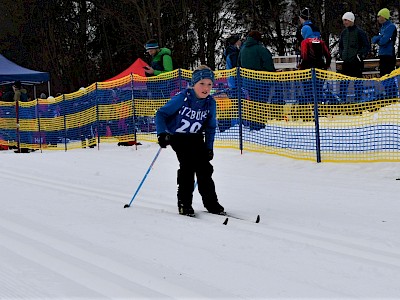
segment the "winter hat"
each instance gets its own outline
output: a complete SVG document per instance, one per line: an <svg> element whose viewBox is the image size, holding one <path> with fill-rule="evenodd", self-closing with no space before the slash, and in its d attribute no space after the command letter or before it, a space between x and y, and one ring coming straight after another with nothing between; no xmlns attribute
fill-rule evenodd
<svg viewBox="0 0 400 300"><path fill-rule="evenodd" d="M310 9L306 7L301 11L300 16L301 18L305 20L310 20L311 18Z"/></svg>
<svg viewBox="0 0 400 300"><path fill-rule="evenodd" d="M215 76L214 78L214 73L211 69L207 68L203 68L205 69L197 69L193 72L191 82L193 87L197 82L198 82L203 79L210 79L214 84Z"/></svg>
<svg viewBox="0 0 400 300"><path fill-rule="evenodd" d="M231 35L231 36L227 38L227 44L229 45L233 45L238 41L240 40L240 36L238 35Z"/></svg>
<svg viewBox="0 0 400 300"><path fill-rule="evenodd" d="M262 38L262 35L259 31L255 30L251 30L248 35L248 36L253 38L255 40L260 42Z"/></svg>
<svg viewBox="0 0 400 300"><path fill-rule="evenodd" d="M390 11L386 8L381 9L378 13L377 16L381 16L386 19L388 19L386 20L390 19Z"/></svg>
<svg viewBox="0 0 400 300"><path fill-rule="evenodd" d="M347 12L343 15L342 20L348 20L352 22L354 22L355 18L354 14L351 12Z"/></svg>
<svg viewBox="0 0 400 300"><path fill-rule="evenodd" d="M13 85L14 86L19 89L21 88L21 81L15 81Z"/></svg>
<svg viewBox="0 0 400 300"><path fill-rule="evenodd" d="M158 49L159 47L158 42L155 40L149 40L145 45L146 52L147 51L153 49Z"/></svg>

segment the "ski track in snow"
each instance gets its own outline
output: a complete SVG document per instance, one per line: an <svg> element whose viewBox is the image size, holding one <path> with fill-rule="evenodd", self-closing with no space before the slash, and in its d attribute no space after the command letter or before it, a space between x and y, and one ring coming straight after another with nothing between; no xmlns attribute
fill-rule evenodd
<svg viewBox="0 0 400 300"><path fill-rule="evenodd" d="M111 260L99 253L98 247L85 249L64 241L77 238L65 236L59 238L60 232L55 232L51 235L43 234L38 224L31 224L27 226L4 220L3 215L3 224L0 228L3 246L23 258L34 262L73 281L77 285L82 285L90 289L96 294L103 297L117 298L124 297L134 294L138 297L146 297L167 298L179 295L183 297L200 297L196 292L191 292L190 286L200 286L198 281L193 282L187 277L186 284L182 284L182 278L179 278L179 284L170 277L178 272L171 272L167 281L165 277L155 278L150 274L161 273L162 266L158 266L159 270L151 270L151 264L144 264L140 261L133 262L134 269L124 264L123 256L116 253L115 259ZM204 286L205 290L213 289L209 286ZM30 297L35 296L30 293Z"/></svg>
<svg viewBox="0 0 400 300"><path fill-rule="evenodd" d="M323 249L329 252L333 252L337 254L367 261L374 264L383 264L393 268L400 268L400 254L396 251L390 249L380 248L363 242L359 240L355 242L354 240L343 236L321 232L304 228L295 227L284 224L269 224L267 217L261 216L261 223L257 224L231 218L227 226L233 227L237 230L248 232L259 235L262 238L271 238L293 242ZM106 190L96 189L76 184L47 179L38 179L4 170L0 175L0 178L22 182L37 185L55 190L86 196L90 196L109 201L119 202L122 210L124 203L121 203L121 199L130 199L130 195ZM170 205L163 204L146 200L146 202L138 202L134 205L149 209L155 209L161 212L166 212L178 215L175 211L175 207L172 209ZM201 214L198 219L209 219L213 222L222 222L226 217ZM159 207L164 206L165 210Z"/></svg>
<svg viewBox="0 0 400 300"><path fill-rule="evenodd" d="M163 299L211 297L216 294L224 294L231 299L238 298L226 291L222 292L217 288L201 282L198 278L193 279L176 270L172 270L160 264L154 266L154 262L143 263L140 259L126 264L123 253L115 253L113 260L101 254L101 246L85 245L85 241L80 241L77 247L79 238L65 232L55 231L50 235L48 233L51 229L42 224L35 223L27 219L21 219L20 215L12 217L10 213L4 214L0 213L2 220L0 227L0 234L2 238L0 244L0 253L8 253L14 255L18 255L20 260L24 259L32 263L38 264L58 275L69 279L73 284L74 289L81 289L91 296L95 295L99 298L122 298L134 295L138 299L151 297L152 298ZM100 190L78 185L47 179L38 179L5 170L0 176L0 179L11 180L43 187L54 190L71 193L82 196L93 196L110 201L120 201L128 196L122 193L112 193L107 190ZM43 291L33 286L30 287L29 295L20 295L14 287L19 285L8 278L9 274L0 271L0 299L19 297L34 298L43 298ZM151 274L161 274L158 279ZM12 219L19 219L18 224ZM132 261L132 255L128 258ZM200 295L199 290L204 291Z"/></svg>

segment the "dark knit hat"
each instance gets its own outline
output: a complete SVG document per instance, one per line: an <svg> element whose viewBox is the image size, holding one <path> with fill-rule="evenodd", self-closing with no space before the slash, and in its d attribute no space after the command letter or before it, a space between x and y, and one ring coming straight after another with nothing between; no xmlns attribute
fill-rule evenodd
<svg viewBox="0 0 400 300"><path fill-rule="evenodd" d="M146 52L147 51L153 49L158 49L159 47L158 42L156 40L152 39L153 40L149 40L145 45Z"/></svg>
<svg viewBox="0 0 400 300"><path fill-rule="evenodd" d="M310 20L311 18L311 16L310 9L306 7L301 11L300 16L301 18L305 20Z"/></svg>
<svg viewBox="0 0 400 300"><path fill-rule="evenodd" d="M255 30L251 30L248 35L248 36L253 38L253 39L257 41L261 41L262 39L262 35L259 31Z"/></svg>
<svg viewBox="0 0 400 300"><path fill-rule="evenodd" d="M228 45L233 45L238 41L240 40L240 36L238 35L231 35L231 36L226 39L228 40L226 40Z"/></svg>
<svg viewBox="0 0 400 300"><path fill-rule="evenodd" d="M191 83L193 87L197 82L198 82L203 79L209 79L214 83L215 78L214 76L214 72L210 69L206 68L204 69L198 69L193 72L192 75Z"/></svg>
<svg viewBox="0 0 400 300"><path fill-rule="evenodd" d="M19 89L21 88L21 82L19 81L15 81L13 85L14 86Z"/></svg>

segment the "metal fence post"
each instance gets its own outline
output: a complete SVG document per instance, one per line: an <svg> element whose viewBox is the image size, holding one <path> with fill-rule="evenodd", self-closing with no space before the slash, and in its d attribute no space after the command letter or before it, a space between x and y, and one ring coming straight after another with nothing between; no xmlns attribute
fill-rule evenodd
<svg viewBox="0 0 400 300"><path fill-rule="evenodd" d="M316 147L316 153L317 163L321 162L320 141L319 120L318 104L317 91L317 80L315 68L311 68L312 76L312 85L313 89L314 107L314 115L315 127Z"/></svg>

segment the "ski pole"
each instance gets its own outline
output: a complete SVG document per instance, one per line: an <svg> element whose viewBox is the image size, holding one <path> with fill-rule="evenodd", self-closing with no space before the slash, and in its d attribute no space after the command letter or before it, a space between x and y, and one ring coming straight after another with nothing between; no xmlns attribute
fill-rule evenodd
<svg viewBox="0 0 400 300"><path fill-rule="evenodd" d="M129 203L124 205L124 208L126 208L130 207L131 204L135 198L142 186L147 177L147 176L152 168L160 153L162 149L161 147L160 147L153 160L148 169L139 185L130 202Z"/></svg>

